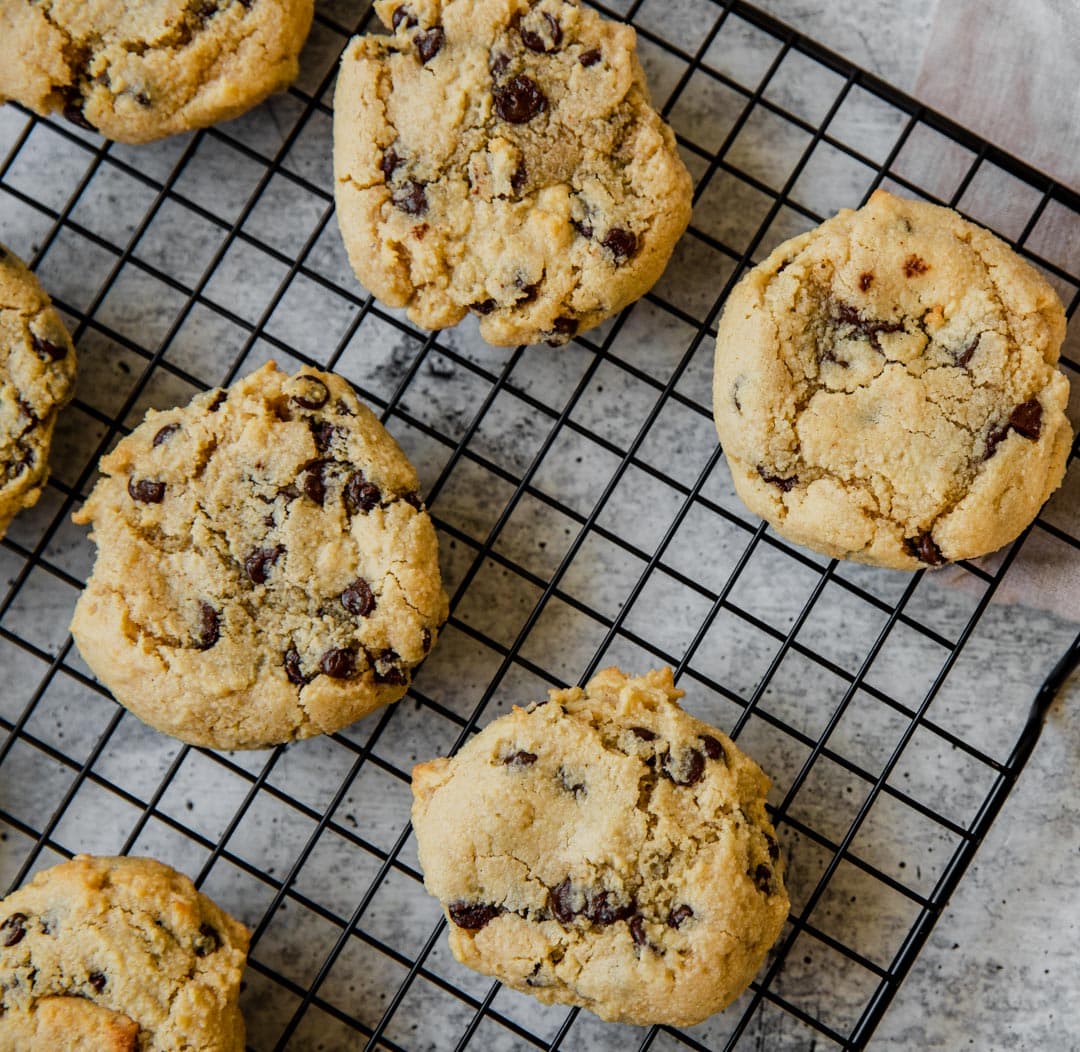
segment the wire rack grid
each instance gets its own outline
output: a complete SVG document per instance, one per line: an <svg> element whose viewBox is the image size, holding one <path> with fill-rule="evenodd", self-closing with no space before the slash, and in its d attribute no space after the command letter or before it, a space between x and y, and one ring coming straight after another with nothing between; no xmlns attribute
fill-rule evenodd
<svg viewBox="0 0 1080 1052"><path fill-rule="evenodd" d="M372 27L371 12L343 0L320 4L297 86L239 121L136 151L10 105L0 110L0 238L31 261L71 325L80 353L79 396L57 426L51 483L38 507L18 519L1 545L0 662L7 684L0 708L0 882L9 887L76 851L152 854L177 866L254 930L243 999L251 1049L864 1048L1024 764L1053 691L1077 660L1076 614L1017 601L1080 560L1077 448L1063 491L1003 555L934 573L898 574L830 561L784 543L738 503L712 430L708 383L716 318L734 281L779 242L883 186L952 206L997 231L1049 276L1073 315L1080 300L1080 198L743 2L623 0L598 9L634 24L650 82L696 180L694 220L662 281L642 302L562 350L486 348L472 325L428 335L372 300L350 275L333 220L329 104L336 60L349 35ZM144 414L246 372L268 358L338 370L372 403L419 468L438 529L453 615L405 700L338 734L263 753L221 753L179 745L128 716L91 677L65 631L71 608L92 562L92 547L69 516L92 488L97 457ZM672 664L694 713L731 731L776 780L769 802L787 857L792 917L754 985L730 1010L690 1030L604 1026L586 1012L544 1007L454 964L437 904L424 894L408 820L411 763L453 750L498 713L612 663L635 669ZM1074 325L1063 367L1078 372Z"/></svg>

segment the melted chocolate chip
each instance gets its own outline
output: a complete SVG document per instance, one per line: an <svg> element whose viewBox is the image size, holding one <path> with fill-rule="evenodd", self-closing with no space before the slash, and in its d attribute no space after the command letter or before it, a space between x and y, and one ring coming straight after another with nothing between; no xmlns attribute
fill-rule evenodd
<svg viewBox="0 0 1080 1052"><path fill-rule="evenodd" d="M505 54L500 54L490 63L490 71L493 77L497 79L505 72L509 65L510 61L510 57Z"/></svg>
<svg viewBox="0 0 1080 1052"><path fill-rule="evenodd" d="M392 17L392 27L396 31L404 20L406 24L407 28L415 27L418 23L415 16L407 5L401 5L394 10Z"/></svg>
<svg viewBox="0 0 1080 1052"><path fill-rule="evenodd" d="M865 272L860 275L858 282L859 289L864 292L868 291L874 280L874 275L869 272Z"/></svg>
<svg viewBox="0 0 1080 1052"><path fill-rule="evenodd" d="M668 915L667 920L667 925L678 930L684 921L694 916L694 911L687 905L683 904L671 910Z"/></svg>
<svg viewBox="0 0 1080 1052"><path fill-rule="evenodd" d="M515 285L521 290L522 294L516 301L516 305L522 305L531 302L536 298L540 288L540 283L526 284L524 278L520 277L515 280Z"/></svg>
<svg viewBox="0 0 1080 1052"><path fill-rule="evenodd" d="M564 925L570 925L577 914L574 908L574 895L569 877L555 887L549 890L549 895L552 912L557 920Z"/></svg>
<svg viewBox="0 0 1080 1052"><path fill-rule="evenodd" d="M682 753L678 769L673 771L670 757L666 760L661 773L676 785L683 786L691 786L701 781L705 770L705 757L701 751L691 748Z"/></svg>
<svg viewBox="0 0 1080 1052"><path fill-rule="evenodd" d="M902 322L886 322L863 318L857 309L845 304L838 304L832 318L836 324L850 326L855 332L868 338L871 345L877 351L881 351L879 336L883 333L895 333L904 331L904 326Z"/></svg>
<svg viewBox="0 0 1080 1052"><path fill-rule="evenodd" d="M384 150L380 165L382 171L387 182L391 181L394 171L404 163L404 162L397 154L393 147L388 147Z"/></svg>
<svg viewBox="0 0 1080 1052"><path fill-rule="evenodd" d="M0 926L0 942L5 947L11 947L22 941L26 933L25 925L28 917L19 911L10 915Z"/></svg>
<svg viewBox="0 0 1080 1052"><path fill-rule="evenodd" d="M657 734L646 728L638 726L629 727L631 733L641 740L648 742L653 741L657 739Z"/></svg>
<svg viewBox="0 0 1080 1052"><path fill-rule="evenodd" d="M575 318L563 316L556 318L550 334L552 338L547 341L551 346L561 346L577 333L579 326L579 321Z"/></svg>
<svg viewBox="0 0 1080 1052"><path fill-rule="evenodd" d="M600 49L591 49L582 53L579 58L579 61L582 66L588 68L596 64L601 60L602 56Z"/></svg>
<svg viewBox="0 0 1080 1052"><path fill-rule="evenodd" d="M198 644L199 650L207 650L213 647L218 641L220 637L220 614L214 607L205 602L200 602L200 614Z"/></svg>
<svg viewBox="0 0 1080 1052"><path fill-rule="evenodd" d="M459 927L468 930L480 930L498 916L506 911L500 906L478 903L454 902L449 905L448 910L452 922Z"/></svg>
<svg viewBox="0 0 1080 1052"><path fill-rule="evenodd" d="M427 627L423 627L421 634L421 641L422 649L425 654L430 651L432 644L432 637L431 632Z"/></svg>
<svg viewBox="0 0 1080 1052"><path fill-rule="evenodd" d="M527 167L522 159L518 164L510 180L512 189L516 192L520 192L526 184L528 176Z"/></svg>
<svg viewBox="0 0 1080 1052"><path fill-rule="evenodd" d="M572 219L571 224L578 232L582 236L586 238L592 238L594 232L593 228L589 223Z"/></svg>
<svg viewBox="0 0 1080 1052"><path fill-rule="evenodd" d="M723 760L726 764L727 760L726 751L722 743L717 739L708 735L698 736L702 742L704 751L707 757L712 760Z"/></svg>
<svg viewBox="0 0 1080 1052"><path fill-rule="evenodd" d="M357 616L368 617L376 609L376 598L367 581L362 578L358 578L342 592L340 598L343 607L350 613Z"/></svg>
<svg viewBox="0 0 1080 1052"><path fill-rule="evenodd" d="M424 184L412 179L402 181L401 185L393 192L392 199L394 205L402 211L411 215L422 215L427 211L428 205Z"/></svg>
<svg viewBox="0 0 1080 1052"><path fill-rule="evenodd" d="M644 926L644 919L639 914L630 919L629 926L631 936L635 945L640 947L647 945L647 937Z"/></svg>
<svg viewBox="0 0 1080 1052"><path fill-rule="evenodd" d="M538 758L536 754L522 750L518 750L508 756L502 761L504 765L509 766L521 767L530 766L536 762Z"/></svg>
<svg viewBox="0 0 1080 1052"><path fill-rule="evenodd" d="M58 361L66 357L67 351L66 347L43 338L31 333L31 340L34 351L44 360Z"/></svg>
<svg viewBox="0 0 1080 1052"><path fill-rule="evenodd" d="M611 893L604 891L587 898L585 908L581 914L598 926L605 927L620 921L629 919L636 911L636 904L632 902L626 905L620 906L611 901Z"/></svg>
<svg viewBox="0 0 1080 1052"><path fill-rule="evenodd" d="M967 345L957 358L957 364L962 367L966 367L969 363L978 346L981 339L981 333L978 333L972 342Z"/></svg>
<svg viewBox="0 0 1080 1052"><path fill-rule="evenodd" d="M221 944L220 935L216 929L209 924L205 923L200 926L199 936L195 941L195 952L197 957L204 957L220 948Z"/></svg>
<svg viewBox="0 0 1080 1052"><path fill-rule="evenodd" d="M769 834L765 834L769 856L775 862L779 857L780 852L778 843L775 837L774 837Z"/></svg>
<svg viewBox="0 0 1080 1052"><path fill-rule="evenodd" d="M97 131L96 127L90 122L83 112L81 97L78 97L78 101L70 101L63 109L63 116L70 122L81 128L90 131Z"/></svg>
<svg viewBox="0 0 1080 1052"><path fill-rule="evenodd" d="M152 446L156 447L166 441L176 432L180 429L180 424L173 423L164 426L156 433L152 441Z"/></svg>
<svg viewBox="0 0 1080 1052"><path fill-rule="evenodd" d="M306 390L301 394L292 395L292 401L303 408L311 410L321 409L329 399L329 391L324 382L319 378L309 375L303 375L296 379L306 382Z"/></svg>
<svg viewBox="0 0 1080 1052"><path fill-rule="evenodd" d="M557 777L560 785L563 790L572 794L576 797L587 791L584 782L571 782L564 768L560 767L557 771Z"/></svg>
<svg viewBox="0 0 1080 1052"><path fill-rule="evenodd" d="M244 564L245 570L250 580L256 584L263 584L267 579L269 570L286 550L284 546L280 544L272 548L254 549L245 559Z"/></svg>
<svg viewBox="0 0 1080 1052"><path fill-rule="evenodd" d="M421 62L425 65L435 57L442 48L445 42L445 33L441 26L436 26L425 32L417 34L415 38L417 49Z"/></svg>
<svg viewBox="0 0 1080 1052"><path fill-rule="evenodd" d="M947 561L929 533L925 532L914 538L904 538L903 547L908 554L929 565L942 565Z"/></svg>
<svg viewBox="0 0 1080 1052"><path fill-rule="evenodd" d="M905 276L909 278L926 273L930 268L928 264L918 256L913 254L906 259L903 265Z"/></svg>
<svg viewBox="0 0 1080 1052"><path fill-rule="evenodd" d="M106 977L102 973L96 972L88 975L88 981L95 992L100 993L103 991L106 985Z"/></svg>
<svg viewBox="0 0 1080 1052"><path fill-rule="evenodd" d="M771 885L772 871L770 867L764 864L759 864L755 869L752 875L752 878L757 889L763 893L767 894L771 893Z"/></svg>
<svg viewBox="0 0 1080 1052"><path fill-rule="evenodd" d="M320 506L324 503L326 489L325 485L324 472L327 461L319 459L309 463L300 483L302 492L311 500Z"/></svg>
<svg viewBox="0 0 1080 1052"><path fill-rule="evenodd" d="M327 421L316 421L312 418L310 425L313 440L317 449L321 453L327 452L334 438L341 430Z"/></svg>
<svg viewBox="0 0 1080 1052"><path fill-rule="evenodd" d="M1023 437L1035 442L1040 437L1042 409L1040 403L1036 400L1030 400L1014 408L1009 418L1009 426Z"/></svg>
<svg viewBox="0 0 1080 1052"><path fill-rule="evenodd" d="M227 391L219 390L215 395L215 396L207 406L207 412L216 413L225 402L227 399Z"/></svg>
<svg viewBox="0 0 1080 1052"><path fill-rule="evenodd" d="M478 314L486 316L496 309L497 304L494 299L490 298L471 305L470 309Z"/></svg>
<svg viewBox="0 0 1080 1052"><path fill-rule="evenodd" d="M510 79L506 84L493 89L493 99L496 112L501 119L512 124L527 123L547 108L547 98L537 84L527 76L519 75Z"/></svg>
<svg viewBox="0 0 1080 1052"><path fill-rule="evenodd" d="M414 492L408 492L410 493L403 494L400 499L418 511L423 511L423 502L418 493Z"/></svg>
<svg viewBox="0 0 1080 1052"><path fill-rule="evenodd" d="M349 477L344 489L344 499L347 507L352 513L361 512L369 512L381 502L381 492L378 486L366 479L362 471L358 470Z"/></svg>
<svg viewBox="0 0 1080 1052"><path fill-rule="evenodd" d="M562 33L560 24L556 18L547 12L543 12L542 15L548 25L552 43L550 50L543 37L540 33L526 29L519 29L519 33L523 43L528 49L537 53L544 53L556 50L562 41Z"/></svg>
<svg viewBox="0 0 1080 1052"><path fill-rule="evenodd" d="M355 675L356 669L356 652L350 648L332 648L324 653L319 663L319 668L322 673L336 679L348 679Z"/></svg>
<svg viewBox="0 0 1080 1052"><path fill-rule="evenodd" d="M638 246L638 241L635 235L631 232L622 228L615 227L610 229L601 244L611 252L617 263L621 263L633 256Z"/></svg>
<svg viewBox="0 0 1080 1052"><path fill-rule="evenodd" d="M408 681L406 672L399 666L400 657L395 650L389 648L382 651L374 660L374 678L377 683L399 686L406 685Z"/></svg>
<svg viewBox="0 0 1080 1052"><path fill-rule="evenodd" d="M776 486L784 492L789 492L798 482L798 476L793 476L786 478L768 474L764 467L759 465L757 469L759 475L765 482Z"/></svg>
<svg viewBox="0 0 1080 1052"><path fill-rule="evenodd" d="M131 477L127 487L129 495L135 501L146 503L161 503L164 498L166 487L164 482L143 479L138 481Z"/></svg>
<svg viewBox="0 0 1080 1052"><path fill-rule="evenodd" d="M284 653L284 666L287 677L293 684L300 686L306 685L310 681L311 677L304 675L301 669L300 656L294 646Z"/></svg>

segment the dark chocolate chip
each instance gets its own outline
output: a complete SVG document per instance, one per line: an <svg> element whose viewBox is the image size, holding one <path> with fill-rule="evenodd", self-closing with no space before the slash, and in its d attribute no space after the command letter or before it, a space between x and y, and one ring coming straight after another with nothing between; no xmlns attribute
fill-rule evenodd
<svg viewBox="0 0 1080 1052"><path fill-rule="evenodd" d="M395 650L388 648L380 653L373 662L374 670L374 678L377 683L399 686L406 685L408 681L406 672L399 666L400 657Z"/></svg>
<svg viewBox="0 0 1080 1052"><path fill-rule="evenodd" d="M73 101L68 103L63 109L63 116L70 122L81 128L90 131L97 131L96 127L91 123L85 115L82 108L82 102L80 97L79 101Z"/></svg>
<svg viewBox="0 0 1080 1052"><path fill-rule="evenodd" d="M529 303L536 299L540 288L540 282L526 285L524 277L518 277L515 281L516 287L520 289L522 294L516 301L516 305L521 305Z"/></svg>
<svg viewBox="0 0 1080 1052"><path fill-rule="evenodd" d="M342 605L348 612L357 616L368 617L376 609L376 598L367 581L359 577L342 592L340 597Z"/></svg>
<svg viewBox="0 0 1080 1052"><path fill-rule="evenodd" d="M155 448L170 438L174 433L180 429L180 424L173 423L164 426L155 434L152 444Z"/></svg>
<svg viewBox="0 0 1080 1052"><path fill-rule="evenodd" d="M10 915L0 926L0 942L5 947L11 947L21 942L26 933L25 925L28 917L19 911Z"/></svg>
<svg viewBox="0 0 1080 1052"><path fill-rule="evenodd" d="M416 510L421 512L423 509L423 503L419 494L415 492L409 492L402 495L401 500L408 504Z"/></svg>
<svg viewBox="0 0 1080 1052"><path fill-rule="evenodd" d="M450 904L448 909L452 922L459 927L468 930L480 930L498 916L506 911L500 906L478 903L456 902Z"/></svg>
<svg viewBox="0 0 1080 1052"><path fill-rule="evenodd" d="M576 797L586 792L586 787L584 782L571 782L564 768L560 767L557 771L557 777L561 787L565 791L571 793Z"/></svg>
<svg viewBox="0 0 1080 1052"><path fill-rule="evenodd" d="M579 61L582 66L587 68L596 64L601 60L602 56L600 49L591 49L582 53L579 58Z"/></svg>
<svg viewBox="0 0 1080 1052"><path fill-rule="evenodd" d="M506 84L493 89L493 99L496 112L501 119L511 124L520 124L528 122L545 110L547 106L547 98L537 84L527 76L519 75L510 79Z"/></svg>
<svg viewBox="0 0 1080 1052"><path fill-rule="evenodd" d="M432 645L432 637L431 632L427 627L423 627L421 634L422 651L427 654L430 650Z"/></svg>
<svg viewBox="0 0 1080 1052"><path fill-rule="evenodd" d="M300 686L306 685L310 681L311 677L304 675L301 668L300 655L294 646L284 653L284 666L287 677L293 684Z"/></svg>
<svg viewBox="0 0 1080 1052"><path fill-rule="evenodd" d="M692 748L684 751L681 755L678 769L673 771L670 756L666 759L662 772L667 777L676 785L683 786L691 786L701 781L705 770L705 757L701 751Z"/></svg>
<svg viewBox="0 0 1080 1052"><path fill-rule="evenodd" d="M332 648L324 653L319 663L319 668L322 673L336 679L349 679L356 673L356 652L350 648Z"/></svg>
<svg viewBox="0 0 1080 1052"><path fill-rule="evenodd" d="M843 304L837 304L832 320L837 324L850 326L855 332L868 338L871 345L877 351L881 351L879 336L883 333L895 333L904 331L904 326L902 322L886 322L863 318L857 309L849 305Z"/></svg>
<svg viewBox="0 0 1080 1052"><path fill-rule="evenodd" d="M317 450L321 453L327 452L334 438L338 434L340 429L326 421L318 421L311 419L310 424L311 434Z"/></svg>
<svg viewBox="0 0 1080 1052"><path fill-rule="evenodd" d="M227 391L219 390L211 401L207 407L207 412L216 413L225 402L227 399Z"/></svg>
<svg viewBox="0 0 1080 1052"><path fill-rule="evenodd" d="M406 24L407 28L415 27L418 23L416 18L407 5L401 5L395 9L392 15L392 27L396 31L404 20Z"/></svg>
<svg viewBox="0 0 1080 1052"><path fill-rule="evenodd" d="M353 514L360 511L369 512L381 502L381 492L378 486L367 480L361 470L357 470L350 477L346 483L344 490L344 499L347 507Z"/></svg>
<svg viewBox="0 0 1080 1052"><path fill-rule="evenodd" d="M194 944L196 956L202 958L220 948L221 944L221 939L217 930L211 925L205 923L200 925L199 934Z"/></svg>
<svg viewBox="0 0 1080 1052"><path fill-rule="evenodd" d="M978 346L981 339L981 333L978 333L972 342L967 345L957 358L957 364L962 367L966 367L969 363Z"/></svg>
<svg viewBox="0 0 1080 1052"><path fill-rule="evenodd" d="M780 852L778 843L776 838L767 833L765 834L768 852L771 859L775 862L779 857Z"/></svg>
<svg viewBox="0 0 1080 1052"><path fill-rule="evenodd" d="M198 646L199 650L207 650L213 647L218 641L220 637L220 614L214 607L203 601L200 605L200 613Z"/></svg>
<svg viewBox="0 0 1080 1052"><path fill-rule="evenodd" d="M903 547L908 554L929 565L942 565L947 561L933 539L929 532L925 532L914 538L904 538Z"/></svg>
<svg viewBox="0 0 1080 1052"><path fill-rule="evenodd" d="M615 258L616 262L620 263L632 257L638 248L638 240L633 233L623 228L615 227L610 229L602 241L602 245L610 251Z"/></svg>
<svg viewBox="0 0 1080 1052"><path fill-rule="evenodd" d="M657 734L646 728L638 726L634 726L630 728L631 733L640 739L647 742L656 740Z"/></svg>
<svg viewBox="0 0 1080 1052"><path fill-rule="evenodd" d="M280 544L272 548L254 549L245 559L244 564L245 570L250 580L256 584L263 584L267 579L270 567L274 565L280 557L286 550L284 546Z"/></svg>
<svg viewBox="0 0 1080 1052"><path fill-rule="evenodd" d="M302 491L309 499L320 506L324 504L326 488L325 486L324 471L327 462L321 459L313 461L308 464L300 483Z"/></svg>
<svg viewBox="0 0 1080 1052"><path fill-rule="evenodd" d="M129 495L133 500L146 503L161 503L164 498L166 487L164 482L143 479L138 481L131 477L127 487Z"/></svg>
<svg viewBox="0 0 1080 1052"><path fill-rule="evenodd" d="M505 72L510 62L510 57L505 54L500 54L490 63L490 71L493 77L497 79Z"/></svg>
<svg viewBox="0 0 1080 1052"><path fill-rule="evenodd" d="M478 314L486 316L496 309L497 305L494 299L491 298L472 304L470 309Z"/></svg>
<svg viewBox="0 0 1080 1052"><path fill-rule="evenodd" d="M536 762L538 758L536 754L522 750L518 750L507 757L503 760L503 764L507 766L523 767L530 766Z"/></svg>
<svg viewBox="0 0 1080 1052"><path fill-rule="evenodd" d="M558 47L562 41L562 33L560 23L554 16L547 12L542 13L544 18L548 23L554 47Z"/></svg>
<svg viewBox="0 0 1080 1052"><path fill-rule="evenodd" d="M306 390L301 394L292 395L292 401L305 409L314 410L322 408L329 399L329 391L324 382L319 378L306 374L296 379L306 382Z"/></svg>
<svg viewBox="0 0 1080 1052"><path fill-rule="evenodd" d="M712 760L723 760L726 764L727 760L726 751L722 743L717 739L708 735L700 735L699 737L702 742L704 751L707 757Z"/></svg>
<svg viewBox="0 0 1080 1052"><path fill-rule="evenodd" d="M577 333L579 326L579 322L576 318L561 316L555 319L550 335L552 337L547 342L552 346L560 346L565 343Z"/></svg>
<svg viewBox="0 0 1080 1052"><path fill-rule="evenodd" d="M678 930L684 921L694 916L694 911L687 905L683 904L671 910L668 915L667 920L667 925Z"/></svg>
<svg viewBox="0 0 1080 1052"><path fill-rule="evenodd" d="M593 923L601 927L605 927L620 921L629 919L636 911L636 904L632 902L628 904L620 906L610 901L611 893L604 891L587 898L586 906L582 913Z"/></svg>
<svg viewBox="0 0 1080 1052"><path fill-rule="evenodd" d="M96 972L88 975L88 981L91 986L97 993L101 993L104 989L106 985L106 977L102 973Z"/></svg>
<svg viewBox="0 0 1080 1052"><path fill-rule="evenodd" d="M427 211L428 205L424 184L412 179L407 179L393 192L392 199L395 206L406 213L412 215L422 215Z"/></svg>
<svg viewBox="0 0 1080 1052"><path fill-rule="evenodd" d="M593 228L589 223L572 219L571 224L584 238L592 238L594 232Z"/></svg>
<svg viewBox="0 0 1080 1052"><path fill-rule="evenodd" d="M137 103L144 108L149 108L151 105L151 99L148 93L144 91L139 91L134 96Z"/></svg>
<svg viewBox="0 0 1080 1052"><path fill-rule="evenodd" d="M31 333L31 340L34 351L44 360L58 361L64 358L67 354L67 347L60 345Z"/></svg>
<svg viewBox="0 0 1080 1052"><path fill-rule="evenodd" d="M564 925L568 925L572 923L577 914L574 908L574 894L570 880L567 878L555 887L549 890L549 895L552 912L557 920Z"/></svg>
<svg viewBox="0 0 1080 1052"><path fill-rule="evenodd" d="M526 165L522 159L518 164L510 180L512 189L516 192L520 192L526 184L528 176Z"/></svg>
<svg viewBox="0 0 1080 1052"><path fill-rule="evenodd" d="M552 42L550 49L541 33L524 28L519 28L519 34L525 47L536 53L543 53L556 50L561 42L562 38L561 26L555 17L544 11L543 16L548 25Z"/></svg>
<svg viewBox="0 0 1080 1052"><path fill-rule="evenodd" d="M905 261L903 265L905 276L909 278L926 273L930 268L926 262L916 255L912 254Z"/></svg>
<svg viewBox="0 0 1080 1052"><path fill-rule="evenodd" d="M644 919L639 914L630 919L629 924L630 933L635 944L640 947L647 945L647 938L644 926Z"/></svg>
<svg viewBox="0 0 1080 1052"><path fill-rule="evenodd" d="M759 465L757 469L759 475L763 481L776 486L784 492L789 492L798 482L798 477L796 476L785 478L769 474L763 466Z"/></svg>
<svg viewBox="0 0 1080 1052"><path fill-rule="evenodd" d="M755 869L752 876L754 883L760 892L767 894L771 893L771 885L772 871L770 867L764 864L759 864Z"/></svg>
<svg viewBox="0 0 1080 1052"><path fill-rule="evenodd" d="M391 145L384 150L380 166L381 169L387 182L390 181L395 170L403 164L404 162L397 154Z"/></svg>
<svg viewBox="0 0 1080 1052"><path fill-rule="evenodd" d="M1035 442L1040 436L1042 411L1041 404L1036 400L1030 400L1015 407L1009 416L1009 426L1025 438Z"/></svg>
<svg viewBox="0 0 1080 1052"><path fill-rule="evenodd" d="M415 39L418 52L422 64L426 64L438 54L445 42L445 32L440 26L436 26L425 32L417 34Z"/></svg>
<svg viewBox="0 0 1080 1052"><path fill-rule="evenodd" d="M869 272L863 272L858 279L858 285L861 291L866 292L870 287L874 280L874 275Z"/></svg>

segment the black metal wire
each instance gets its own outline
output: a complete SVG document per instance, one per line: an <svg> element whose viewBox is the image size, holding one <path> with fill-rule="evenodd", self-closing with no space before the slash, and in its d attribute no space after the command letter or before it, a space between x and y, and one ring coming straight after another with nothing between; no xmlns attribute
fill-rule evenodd
<svg viewBox="0 0 1080 1052"><path fill-rule="evenodd" d="M656 2L636 1L602 13L634 23L646 52L679 68L661 110L671 120L686 94L705 81L739 98L741 109L715 150L699 144L694 127L679 125L678 141L695 172L697 213L680 251L705 253L720 275L708 300L689 307L665 281L618 319L545 360L581 362L554 399L529 380L537 350L480 351L451 333L422 334L317 258L320 243L333 236L333 187L295 163L291 152L327 117L333 63L313 90L291 89L295 114L272 153L251 145L239 124L191 135L163 177L129 151L29 113L0 164L0 223L8 201L48 227L29 253L34 266L47 263L61 238L75 237L109 261L107 275L84 306L53 297L72 323L77 344L104 339L140 369L119 405L110 410L80 396L68 413L82 460L55 473L36 536L13 529L0 545L10 581L0 600L0 667L11 653L33 671L20 677L31 692L18 712L0 715L0 870L13 888L39 866L83 848L66 828L85 793L102 793L133 816L117 849L127 854L158 828L190 848L200 886L225 869L265 891L262 911L245 916L253 928L250 975L264 993L248 1012L254 1048L354 1047L410 1049L411 998L443 997L457 1019L423 1048L561 1048L590 1024L577 1010L524 1008L497 984L479 984L441 958L444 922L438 917L407 953L377 918L396 880L418 889L422 876L407 856L411 832L404 806L391 839L341 813L358 784L370 775L409 785L396 736L411 710L444 730L444 749L457 750L517 687L562 686L622 654L646 664L670 663L692 698L703 692L734 737L769 734L777 755L756 755L768 769L790 750L789 775L770 809L788 853L795 909L768 966L741 1002L691 1034L657 1026L632 1039L644 1051L659 1041L694 1049L758 1047L779 1018L819 1044L864 1048L1031 754L1050 701L1078 661L1079 638L1049 672L1025 725L1000 724L1006 739L987 745L950 726L938 695L961 684L971 637L992 629L990 605L1033 531L1053 539L1074 559L1080 540L1067 525L1041 517L998 563L961 564L957 585L978 597L947 630L919 610L929 577L863 573L788 545L716 488L724 463L715 446L685 481L648 446L671 407L712 426L708 394L690 380L707 350L729 289L766 249L782 216L808 227L825 217L799 195L800 176L824 147L869 172L865 195L884 183L963 210L981 172L1001 169L1037 198L1013 244L1064 289L1070 315L1080 306L1080 273L1029 244L1051 207L1080 224L1080 196L745 3L734 0L663 5L675 17L695 13L702 31L692 52L657 29ZM162 377L193 390L233 380L262 348L307 364L343 369L351 347L378 328L405 349L388 390L356 385L386 423L432 453L428 499L446 551L453 550L452 613L445 638L404 702L326 740L341 758L342 776L317 806L279 783L290 752L281 747L253 759L176 745L144 792L111 775L108 760L133 719L115 707L93 743L51 740L42 715L52 691L68 686L107 700L108 694L82 669L68 637L54 647L31 638L20 618L52 582L74 594L83 581L66 560L64 530L71 511L88 495L97 462ZM925 734L990 781L974 810L954 814L946 790L929 802L894 777L913 742ZM848 872L904 905L912 919L885 956L850 925L837 927L823 907ZM351 316L323 361L317 361L272 332L275 315L299 280L338 301ZM898 872L859 839L883 802L931 828L950 850L944 863L919 855L929 879ZM143 242L165 206L182 208L222 237L197 278L183 277L144 258ZM133 273L159 283L181 303L159 341L144 344L108 322L104 306L124 275ZM79 221L79 202L104 172L145 188L149 201L122 245ZM237 246L258 253L282 274L253 322L216 298L211 281ZM806 138L776 187L731 159L749 121L764 115ZM203 150L221 147L260 172L244 203L225 219L186 190L204 166ZM330 836L375 868L348 913L306 890L319 850ZM722 175L768 201L755 228L731 245L702 226L703 194ZM205 834L169 802L194 763L236 786L237 803L214 836ZM945 200L898 164L915 136L929 130L972 153L970 164ZM250 222L276 179L319 207L296 252L268 243ZM213 376L197 376L173 356L181 333L198 310L244 334ZM59 209L42 202L15 177L42 135L86 162L72 167L71 192ZM776 76L797 56L834 73L838 82L819 122L794 114L772 91ZM877 661L901 631L938 656L932 679L916 701L873 679ZM837 974L863 991L847 1017L832 1018L826 998L806 999L793 976L804 943L833 955ZM303 831L280 877L244 853L256 810L269 804L285 808ZM877 162L834 126L856 91L889 109L895 127L887 156ZM738 549L723 581L712 581L680 565L680 544L694 516L703 516ZM649 405L621 442L591 423L588 400L608 375L644 393ZM586 503L551 489L544 476L569 441L612 465ZM727 623L768 649L751 687L711 672L712 637ZM597 543L630 565L616 611L579 591L571 576ZM649 589L662 582L701 610L677 647L636 616ZM817 618L849 602L879 619L871 639L842 659L813 634ZM836 685L816 726L775 705L791 661ZM764 559L813 584L791 592L787 624L776 624L743 594ZM841 829L806 813L805 800L825 764L864 794ZM439 362L478 392L467 420L432 416L416 399ZM566 548L541 571L517 551L518 519L528 507L565 525ZM851 756L840 734L851 715L872 704L896 728L881 762ZM504 405L520 407L540 436L526 462L509 463L484 435ZM571 672L560 665L544 634L545 619L560 609L592 628L596 646ZM383 964L374 1004L344 1004L331 987L344 956L358 949ZM668 495L656 542L643 542L621 521L620 503L636 479ZM773 50L755 84L745 84L709 63L737 32L754 33ZM474 615L493 572L527 595L520 621L500 637ZM684 327L687 337L660 363L635 360L632 327L648 312ZM304 945L317 964L302 982L272 940L292 910L325 926ZM474 696L461 696L437 669L441 654L471 646L488 656L492 670ZM25 767L58 780L48 815L23 814L3 789ZM453 506L453 485L473 471L506 496L480 495L491 515L462 520ZM372 23L369 9L347 26L328 7L317 14L315 33L336 46ZM821 860L815 874L799 870L808 859Z"/></svg>

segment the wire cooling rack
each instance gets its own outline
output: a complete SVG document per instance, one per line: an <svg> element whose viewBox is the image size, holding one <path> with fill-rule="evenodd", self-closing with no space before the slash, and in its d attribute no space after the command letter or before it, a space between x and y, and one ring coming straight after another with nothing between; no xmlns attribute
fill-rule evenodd
<svg viewBox="0 0 1080 1052"><path fill-rule="evenodd" d="M251 1049L671 1049L864 1047L1025 763L1053 690L1077 659L1076 623L1047 588L1080 560L1076 450L1065 488L1018 543L1000 556L930 574L904 575L833 562L786 544L740 506L715 441L708 402L712 339L724 297L743 271L778 243L882 185L950 205L999 232L1048 275L1073 314L1080 294L1080 199L743 2L635 0L600 9L635 24L654 95L673 124L696 184L694 221L657 289L621 316L562 349L488 349L469 323L440 335L421 332L368 297L350 275L332 215L330 85L346 37L373 21L345 0L320 6L297 86L238 122L149 147L129 149L10 105L0 110L0 238L32 262L72 326L80 352L79 397L58 424L51 482L37 509L19 517L1 546L0 663L5 679L0 715L0 887L78 851L151 853L181 868L254 930L243 1000ZM247 372L272 355L287 369L306 363L335 369L355 383L418 465L439 530L453 616L406 699L339 734L267 752L226 754L182 746L141 726L94 683L65 630L93 550L69 515L93 486L96 458L144 414ZM424 894L408 822L410 765L453 749L502 710L616 662L635 670L670 662L695 713L731 731L776 779L769 802L787 855L793 915L751 990L726 1012L688 1031L604 1026L586 1012L543 1007L453 963L436 903ZM1078 372L1075 338L1063 366Z"/></svg>

